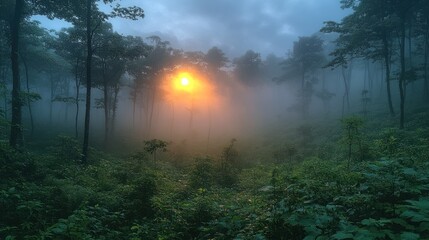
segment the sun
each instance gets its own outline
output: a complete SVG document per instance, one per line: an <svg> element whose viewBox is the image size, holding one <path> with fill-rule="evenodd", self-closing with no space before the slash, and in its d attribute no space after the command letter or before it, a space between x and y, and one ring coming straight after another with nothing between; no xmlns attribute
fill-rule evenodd
<svg viewBox="0 0 429 240"><path fill-rule="evenodd" d="M181 84L182 86L186 86L189 85L189 79L186 77L182 77L181 80Z"/></svg>

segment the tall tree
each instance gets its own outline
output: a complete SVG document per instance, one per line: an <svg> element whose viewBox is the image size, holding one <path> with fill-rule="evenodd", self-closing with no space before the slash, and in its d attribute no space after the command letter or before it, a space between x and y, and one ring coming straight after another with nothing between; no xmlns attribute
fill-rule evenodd
<svg viewBox="0 0 429 240"><path fill-rule="evenodd" d="M399 124L400 128L404 128L405 108L406 84L415 79L414 71L411 65L406 63L406 33L411 31L410 27L413 21L417 4L417 0L363 0L359 1L355 0L342 1L344 8L351 8L355 11L340 22L342 23L327 22L322 31L327 32L336 32L340 34L337 43L338 48L332 54L334 57L330 64L331 66L342 65L347 61L347 57L359 57L376 60L384 60L387 92L390 113L393 117L394 114L390 90L391 72L391 66L394 60L392 57L396 52L399 57L399 69L398 84L400 95L400 119ZM411 48L407 49L411 54Z"/></svg>
<svg viewBox="0 0 429 240"><path fill-rule="evenodd" d="M126 7L122 7L118 4L112 8L112 12L108 14L101 12L98 8L98 0L74 1L66 1L58 3L56 0L34 0L39 11L51 18L56 17L70 22L77 26L82 27L86 32L85 44L86 46L86 79L86 98L83 142L82 153L82 162L87 163L89 140L90 123L91 103L92 75L92 60L94 52L93 40L95 31L108 19L114 17L119 17L134 20L144 17L144 10L136 6ZM103 0L103 3L108 4L115 2L115 0Z"/></svg>
<svg viewBox="0 0 429 240"><path fill-rule="evenodd" d="M149 51L151 51L151 47L144 43L143 39L139 37L132 37L128 36L126 41L127 41L128 50L128 55L133 54L132 61L127 62L127 73L131 76L132 80L129 86L130 88L130 97L133 104L132 125L133 129L135 127L136 109L137 102L141 95L142 94L146 78L146 58Z"/></svg>
<svg viewBox="0 0 429 240"><path fill-rule="evenodd" d="M80 94L81 84L83 80L84 76L85 67L84 66L85 59L84 38L84 32L80 29L76 27L70 27L72 28L62 29L58 34L58 39L52 43L54 43L53 47L59 55L63 57L71 66L71 73L74 79L75 93L72 99L67 96L66 95L64 99L74 104L76 109L75 116L75 137L77 138L79 134L78 127L79 112L80 106L80 101L82 101Z"/></svg>
<svg viewBox="0 0 429 240"><path fill-rule="evenodd" d="M426 103L429 103L429 45L429 4L424 0L419 0L417 8L418 10L416 22L417 20L416 27L417 31L421 38L422 39L419 44L420 49L422 49L423 55L422 69L423 73L423 98Z"/></svg>
<svg viewBox="0 0 429 240"><path fill-rule="evenodd" d="M209 70L214 73L218 72L223 67L225 67L228 62L228 59L223 51L217 47L213 47L209 49L205 55L204 59L205 61L208 65Z"/></svg>
<svg viewBox="0 0 429 240"><path fill-rule="evenodd" d="M9 12L12 14L2 15L6 17L9 24L11 52L10 53L12 72L12 114L11 129L9 143L12 147L16 148L22 145L22 111L21 113L22 101L20 96L21 88L20 78L19 61L19 48L20 30L21 23L24 18L24 8L25 0L17 0L13 3L10 1L2 1L1 9L6 13L5 9L14 9Z"/></svg>
<svg viewBox="0 0 429 240"><path fill-rule="evenodd" d="M234 63L235 67L234 69L234 73L238 80L248 85L252 85L256 84L260 81L262 62L260 54L252 50L248 50L244 55L238 58L234 59L233 63Z"/></svg>
<svg viewBox="0 0 429 240"><path fill-rule="evenodd" d="M314 92L312 86L313 83L316 78L315 75L317 70L321 68L324 60L323 49L323 42L318 36L309 36L307 37L299 37L299 40L294 42L292 53L282 64L284 68L284 72L282 76L278 78L278 81L285 81L293 79L297 79L300 83L300 88L298 91L298 108L301 112L303 118L307 117L312 96Z"/></svg>

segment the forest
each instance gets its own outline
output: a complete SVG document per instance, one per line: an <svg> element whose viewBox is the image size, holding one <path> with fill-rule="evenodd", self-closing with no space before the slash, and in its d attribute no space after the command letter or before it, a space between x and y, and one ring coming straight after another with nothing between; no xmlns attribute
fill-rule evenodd
<svg viewBox="0 0 429 240"><path fill-rule="evenodd" d="M338 20L327 18L320 29L309 35L296 36L282 52L260 52L257 45L237 55L214 40L206 50L183 49L163 35L129 35L120 33L114 24L115 19L122 19L128 26L157 17L133 0L0 0L0 240L67 239L71 240L92 239L259 239L285 240L290 239L429 239L429 2L425 0L338 0L340 8L316 11L346 11L345 17ZM49 29L36 16L65 23L59 30ZM205 5L227 12L220 3L185 1ZM244 6L252 1L240 1L239 5ZM252 41L241 39L243 46Z"/></svg>

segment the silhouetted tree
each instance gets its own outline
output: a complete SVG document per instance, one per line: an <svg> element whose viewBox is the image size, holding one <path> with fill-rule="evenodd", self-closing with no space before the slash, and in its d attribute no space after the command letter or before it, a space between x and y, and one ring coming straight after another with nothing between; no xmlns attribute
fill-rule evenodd
<svg viewBox="0 0 429 240"><path fill-rule="evenodd" d="M323 49L323 42L318 36L311 36L309 37L300 37L298 41L294 42L293 51L289 57L282 63L284 71L283 75L277 79L280 81L285 81L293 79L299 79L300 83L300 88L298 92L299 101L298 104L303 118L307 117L310 104L313 93L312 85L314 80L317 79L314 76L316 71L321 68L324 60Z"/></svg>
<svg viewBox="0 0 429 240"><path fill-rule="evenodd" d="M248 85L252 85L257 84L260 79L261 73L262 60L261 59L260 54L255 52L251 50L248 50L244 55L238 58L234 59L233 63L235 64L234 72L237 79Z"/></svg>

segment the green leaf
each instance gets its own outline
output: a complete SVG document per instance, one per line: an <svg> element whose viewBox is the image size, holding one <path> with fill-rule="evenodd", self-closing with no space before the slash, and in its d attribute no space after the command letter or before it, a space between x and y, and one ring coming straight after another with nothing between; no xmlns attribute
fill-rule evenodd
<svg viewBox="0 0 429 240"><path fill-rule="evenodd" d="M420 235L415 233L409 232L404 232L399 236L401 236L400 239L405 240L415 240L420 239Z"/></svg>
<svg viewBox="0 0 429 240"><path fill-rule="evenodd" d="M416 170L412 168L405 168L401 171L405 174L408 175L412 175L414 176L418 174Z"/></svg>
<svg viewBox="0 0 429 240"><path fill-rule="evenodd" d="M332 238L335 239L353 239L353 234L344 232L337 232L336 234L332 235Z"/></svg>

